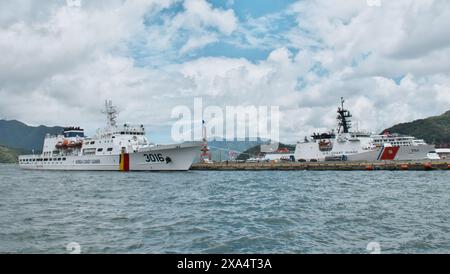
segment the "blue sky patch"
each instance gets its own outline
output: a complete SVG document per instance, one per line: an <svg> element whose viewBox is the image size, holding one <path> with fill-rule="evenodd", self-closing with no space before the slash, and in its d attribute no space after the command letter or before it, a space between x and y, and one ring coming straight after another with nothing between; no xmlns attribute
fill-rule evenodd
<svg viewBox="0 0 450 274"><path fill-rule="evenodd" d="M279 12L286 9L288 6L297 1L289 0L209 0L208 2L212 3L216 7L224 9L232 8L240 20L250 17L256 18L257 17L264 16L271 13Z"/></svg>

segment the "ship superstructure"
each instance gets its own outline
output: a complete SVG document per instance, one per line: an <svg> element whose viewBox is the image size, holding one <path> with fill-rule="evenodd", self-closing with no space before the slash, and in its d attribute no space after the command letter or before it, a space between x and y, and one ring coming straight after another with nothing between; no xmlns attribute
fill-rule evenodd
<svg viewBox="0 0 450 274"><path fill-rule="evenodd" d="M385 134L379 135L371 135L372 138L375 145L380 147L384 145L388 144L392 146L414 146L427 145L427 143L422 139L418 139L414 137L410 136L405 136L398 134L391 134L388 132L383 133Z"/></svg>

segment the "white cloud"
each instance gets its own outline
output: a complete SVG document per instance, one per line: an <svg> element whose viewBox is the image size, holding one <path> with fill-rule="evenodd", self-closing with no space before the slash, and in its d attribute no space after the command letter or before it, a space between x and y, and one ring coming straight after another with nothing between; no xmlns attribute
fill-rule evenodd
<svg viewBox="0 0 450 274"><path fill-rule="evenodd" d="M450 109L450 15L450 3L444 0L408 1L382 1L381 7L370 7L363 0L313 1L300 1L281 13L240 23L232 10L219 9L204 1L185 1L178 13L166 15L161 12L179 1L83 1L81 8L72 8L49 1L42 1L38 10L34 1L19 0L14 7L8 0L0 3L0 105L0 117L36 124L62 125L79 123L93 129L104 121L99 109L104 99L112 98L122 110L121 120L139 122L160 127L171 126L170 114L172 107L182 104L192 106L194 96L203 96L205 104L222 106L229 105L279 105L281 112L281 137L292 142L318 129L326 129L335 126L335 110L341 96L346 97L360 128L380 130L393 124L440 113ZM211 43L221 41L225 36L237 45L244 39L247 47L272 49L265 60L253 62L244 58L204 57L181 61L173 57L185 56ZM297 18L297 25L278 34L268 25L284 19L283 14ZM161 20L160 24L146 25L142 22L151 18Z"/></svg>
<svg viewBox="0 0 450 274"><path fill-rule="evenodd" d="M190 37L180 50L180 54L184 54L193 50L204 47L204 46L214 42L218 41L218 36L215 34L207 34L203 35Z"/></svg>
<svg viewBox="0 0 450 274"><path fill-rule="evenodd" d="M206 27L212 27L216 28L221 32L229 35L237 28L237 20L232 9L222 10L213 8L211 4L203 0L186 0L184 3L185 12L179 14L174 17L170 26L177 28L197 29L200 30Z"/></svg>
<svg viewBox="0 0 450 274"><path fill-rule="evenodd" d="M0 51L5 53L0 60L0 82L16 84L19 82L38 81L56 73L69 72L79 65L90 61L103 53L120 50L121 45L142 28L142 15L153 8L163 8L166 4L160 1L128 1L120 5L112 5L107 8L93 9L88 6L85 10L63 6L58 8L43 21L39 20L28 23L18 20L0 28Z"/></svg>
<svg viewBox="0 0 450 274"><path fill-rule="evenodd" d="M396 123L438 114L449 109L449 89L445 87L450 80L450 27L450 2L441 0L413 1L383 1L380 7L365 6L365 1L302 1L292 6L290 11L297 15L298 28L292 28L288 34L293 46L304 50L301 57L295 57L300 63L302 59L312 65L318 62L325 73L316 77L308 78L312 72L304 72L303 76L309 79L308 85L301 93L300 100L305 100L310 107L333 104L330 98L335 101L342 95L349 98L348 102L350 106L354 105L355 115L369 129L378 130ZM313 124L331 126L334 120L321 122L318 117ZM401 82L397 84L393 79L406 75ZM325 115L318 111L314 114L318 116ZM330 106L328 114L333 110Z"/></svg>
<svg viewBox="0 0 450 274"><path fill-rule="evenodd" d="M175 12L169 8L151 16L146 15L145 30L139 35L139 39L134 39L135 49L140 52L139 58L145 60L144 64L150 64L156 66L167 65L174 62L177 62L186 55L190 56L193 51L198 50L225 37L231 36L238 26L238 20L232 9L223 10L225 9L216 8L205 0L187 0L183 1L175 1L171 8L175 7L179 10Z"/></svg>

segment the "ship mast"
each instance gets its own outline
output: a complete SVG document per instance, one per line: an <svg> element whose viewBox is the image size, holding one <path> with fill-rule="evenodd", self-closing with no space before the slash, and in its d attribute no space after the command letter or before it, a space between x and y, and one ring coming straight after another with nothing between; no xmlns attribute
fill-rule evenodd
<svg viewBox="0 0 450 274"><path fill-rule="evenodd" d="M350 119L352 116L350 112L344 108L344 103L345 101L343 97L341 97L341 107L339 107L337 112L338 114L337 118L338 122L338 133L349 133L349 131L351 127L351 121Z"/></svg>
<svg viewBox="0 0 450 274"><path fill-rule="evenodd" d="M202 120L202 143L201 150L200 161L203 163L212 161L211 160L211 155L210 150L208 146L207 136L205 122L206 121Z"/></svg>
<svg viewBox="0 0 450 274"><path fill-rule="evenodd" d="M116 107L112 105L112 101L110 100L105 100L105 110L101 112L104 113L107 115L107 123L108 127L116 127L116 120L118 112Z"/></svg>

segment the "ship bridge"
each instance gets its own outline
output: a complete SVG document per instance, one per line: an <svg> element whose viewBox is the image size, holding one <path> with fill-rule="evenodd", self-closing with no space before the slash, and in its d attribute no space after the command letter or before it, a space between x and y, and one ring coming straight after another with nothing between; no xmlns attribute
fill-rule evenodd
<svg viewBox="0 0 450 274"><path fill-rule="evenodd" d="M143 125L132 125L128 123L127 123L122 126L118 126L118 127L114 129L114 134L121 135L145 135L145 129Z"/></svg>
<svg viewBox="0 0 450 274"><path fill-rule="evenodd" d="M70 138L81 137L79 138L85 137L84 132L84 130L79 127L66 127L68 128L64 128L63 134L64 138Z"/></svg>

